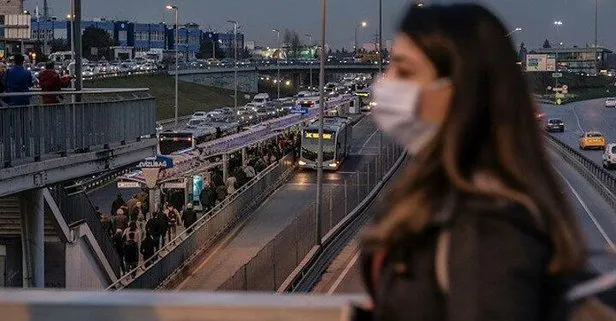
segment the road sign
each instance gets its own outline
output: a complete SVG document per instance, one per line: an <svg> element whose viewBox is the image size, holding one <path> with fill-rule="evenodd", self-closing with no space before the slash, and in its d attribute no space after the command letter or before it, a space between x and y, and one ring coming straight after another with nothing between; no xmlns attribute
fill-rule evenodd
<svg viewBox="0 0 616 321"><path fill-rule="evenodd" d="M559 72L554 72L556 73L552 73L552 77L555 78L562 78L563 76L563 74Z"/></svg>
<svg viewBox="0 0 616 321"><path fill-rule="evenodd" d="M117 184L117 188L122 189L140 188L141 187L139 183L137 182L118 182Z"/></svg>
<svg viewBox="0 0 616 321"><path fill-rule="evenodd" d="M153 157L147 158L143 161L138 164L138 166L142 171L145 181L147 187L152 189L156 186L158 179L159 174L161 169L166 168L173 168L173 161L171 158L163 156Z"/></svg>

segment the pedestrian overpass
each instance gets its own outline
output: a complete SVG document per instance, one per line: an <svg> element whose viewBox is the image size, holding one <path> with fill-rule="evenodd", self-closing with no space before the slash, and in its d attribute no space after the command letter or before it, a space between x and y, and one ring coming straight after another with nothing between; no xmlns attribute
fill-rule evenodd
<svg viewBox="0 0 616 321"><path fill-rule="evenodd" d="M77 179L114 171L155 154L156 139L151 138L155 133L155 100L146 89L86 89L79 91L46 92L45 94L63 94L64 103L43 105L40 101L41 92L34 91L26 94L32 97L33 104L25 106L0 106L0 228L0 259L5 261L2 282L4 286L83 288L96 288L118 279L120 275L120 261L112 246L110 238L105 235L94 207L83 193L72 194L65 188L67 183ZM23 95L23 93L0 94L0 98Z"/></svg>

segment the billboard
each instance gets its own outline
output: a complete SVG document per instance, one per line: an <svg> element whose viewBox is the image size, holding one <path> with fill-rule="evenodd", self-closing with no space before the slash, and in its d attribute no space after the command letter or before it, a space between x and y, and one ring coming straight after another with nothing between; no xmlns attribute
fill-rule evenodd
<svg viewBox="0 0 616 321"><path fill-rule="evenodd" d="M556 71L556 54L527 54L526 59L526 71L529 72L555 71Z"/></svg>

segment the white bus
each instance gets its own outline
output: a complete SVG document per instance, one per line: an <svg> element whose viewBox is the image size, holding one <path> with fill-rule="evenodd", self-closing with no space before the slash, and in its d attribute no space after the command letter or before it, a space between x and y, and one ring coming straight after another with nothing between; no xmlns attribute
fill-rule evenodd
<svg viewBox="0 0 616 321"><path fill-rule="evenodd" d="M323 144L323 168L326 170L337 170L345 159L350 153L352 141L352 127L349 123L349 119L345 117L324 117ZM317 165L319 133L318 121L305 127L302 131L301 150L300 155L299 166L302 168L316 169Z"/></svg>

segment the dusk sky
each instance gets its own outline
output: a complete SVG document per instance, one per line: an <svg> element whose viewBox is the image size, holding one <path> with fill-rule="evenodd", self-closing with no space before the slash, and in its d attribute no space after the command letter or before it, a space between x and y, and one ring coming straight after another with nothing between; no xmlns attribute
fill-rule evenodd
<svg viewBox="0 0 616 321"><path fill-rule="evenodd" d="M240 21L247 40L255 40L257 45L275 45L275 38L271 28L285 28L296 30L300 35L311 33L315 42L318 38L320 23L320 0L139 0L82 0L84 18L105 17L111 19L123 19L144 22L174 21L172 14L163 8L169 1L180 7L180 23L193 22L200 24L203 30L210 28L220 31L225 31L230 27L225 21L230 19ZM511 28L522 27L523 31L516 34L515 39L526 43L528 48L539 47L547 37L552 42L557 42L557 33L553 21L560 20L564 23L560 28L560 40L567 45L583 46L587 43L593 43L594 34L594 0L476 0L474 1L487 4L497 12ZM378 0L328 0L328 33L327 42L334 48L344 47L351 48L354 36L354 26L362 20L368 21L368 27L360 32L360 43L369 42L377 31L378 13ZM616 50L616 18L616 0L599 0L599 44ZM391 39L400 14L409 4L411 0L383 0L384 12L384 40ZM68 11L69 0L48 0L52 14L59 17L64 17ZM33 11L36 4L42 5L43 0L26 0L26 7ZM460 0L425 0L426 3L470 2Z"/></svg>

